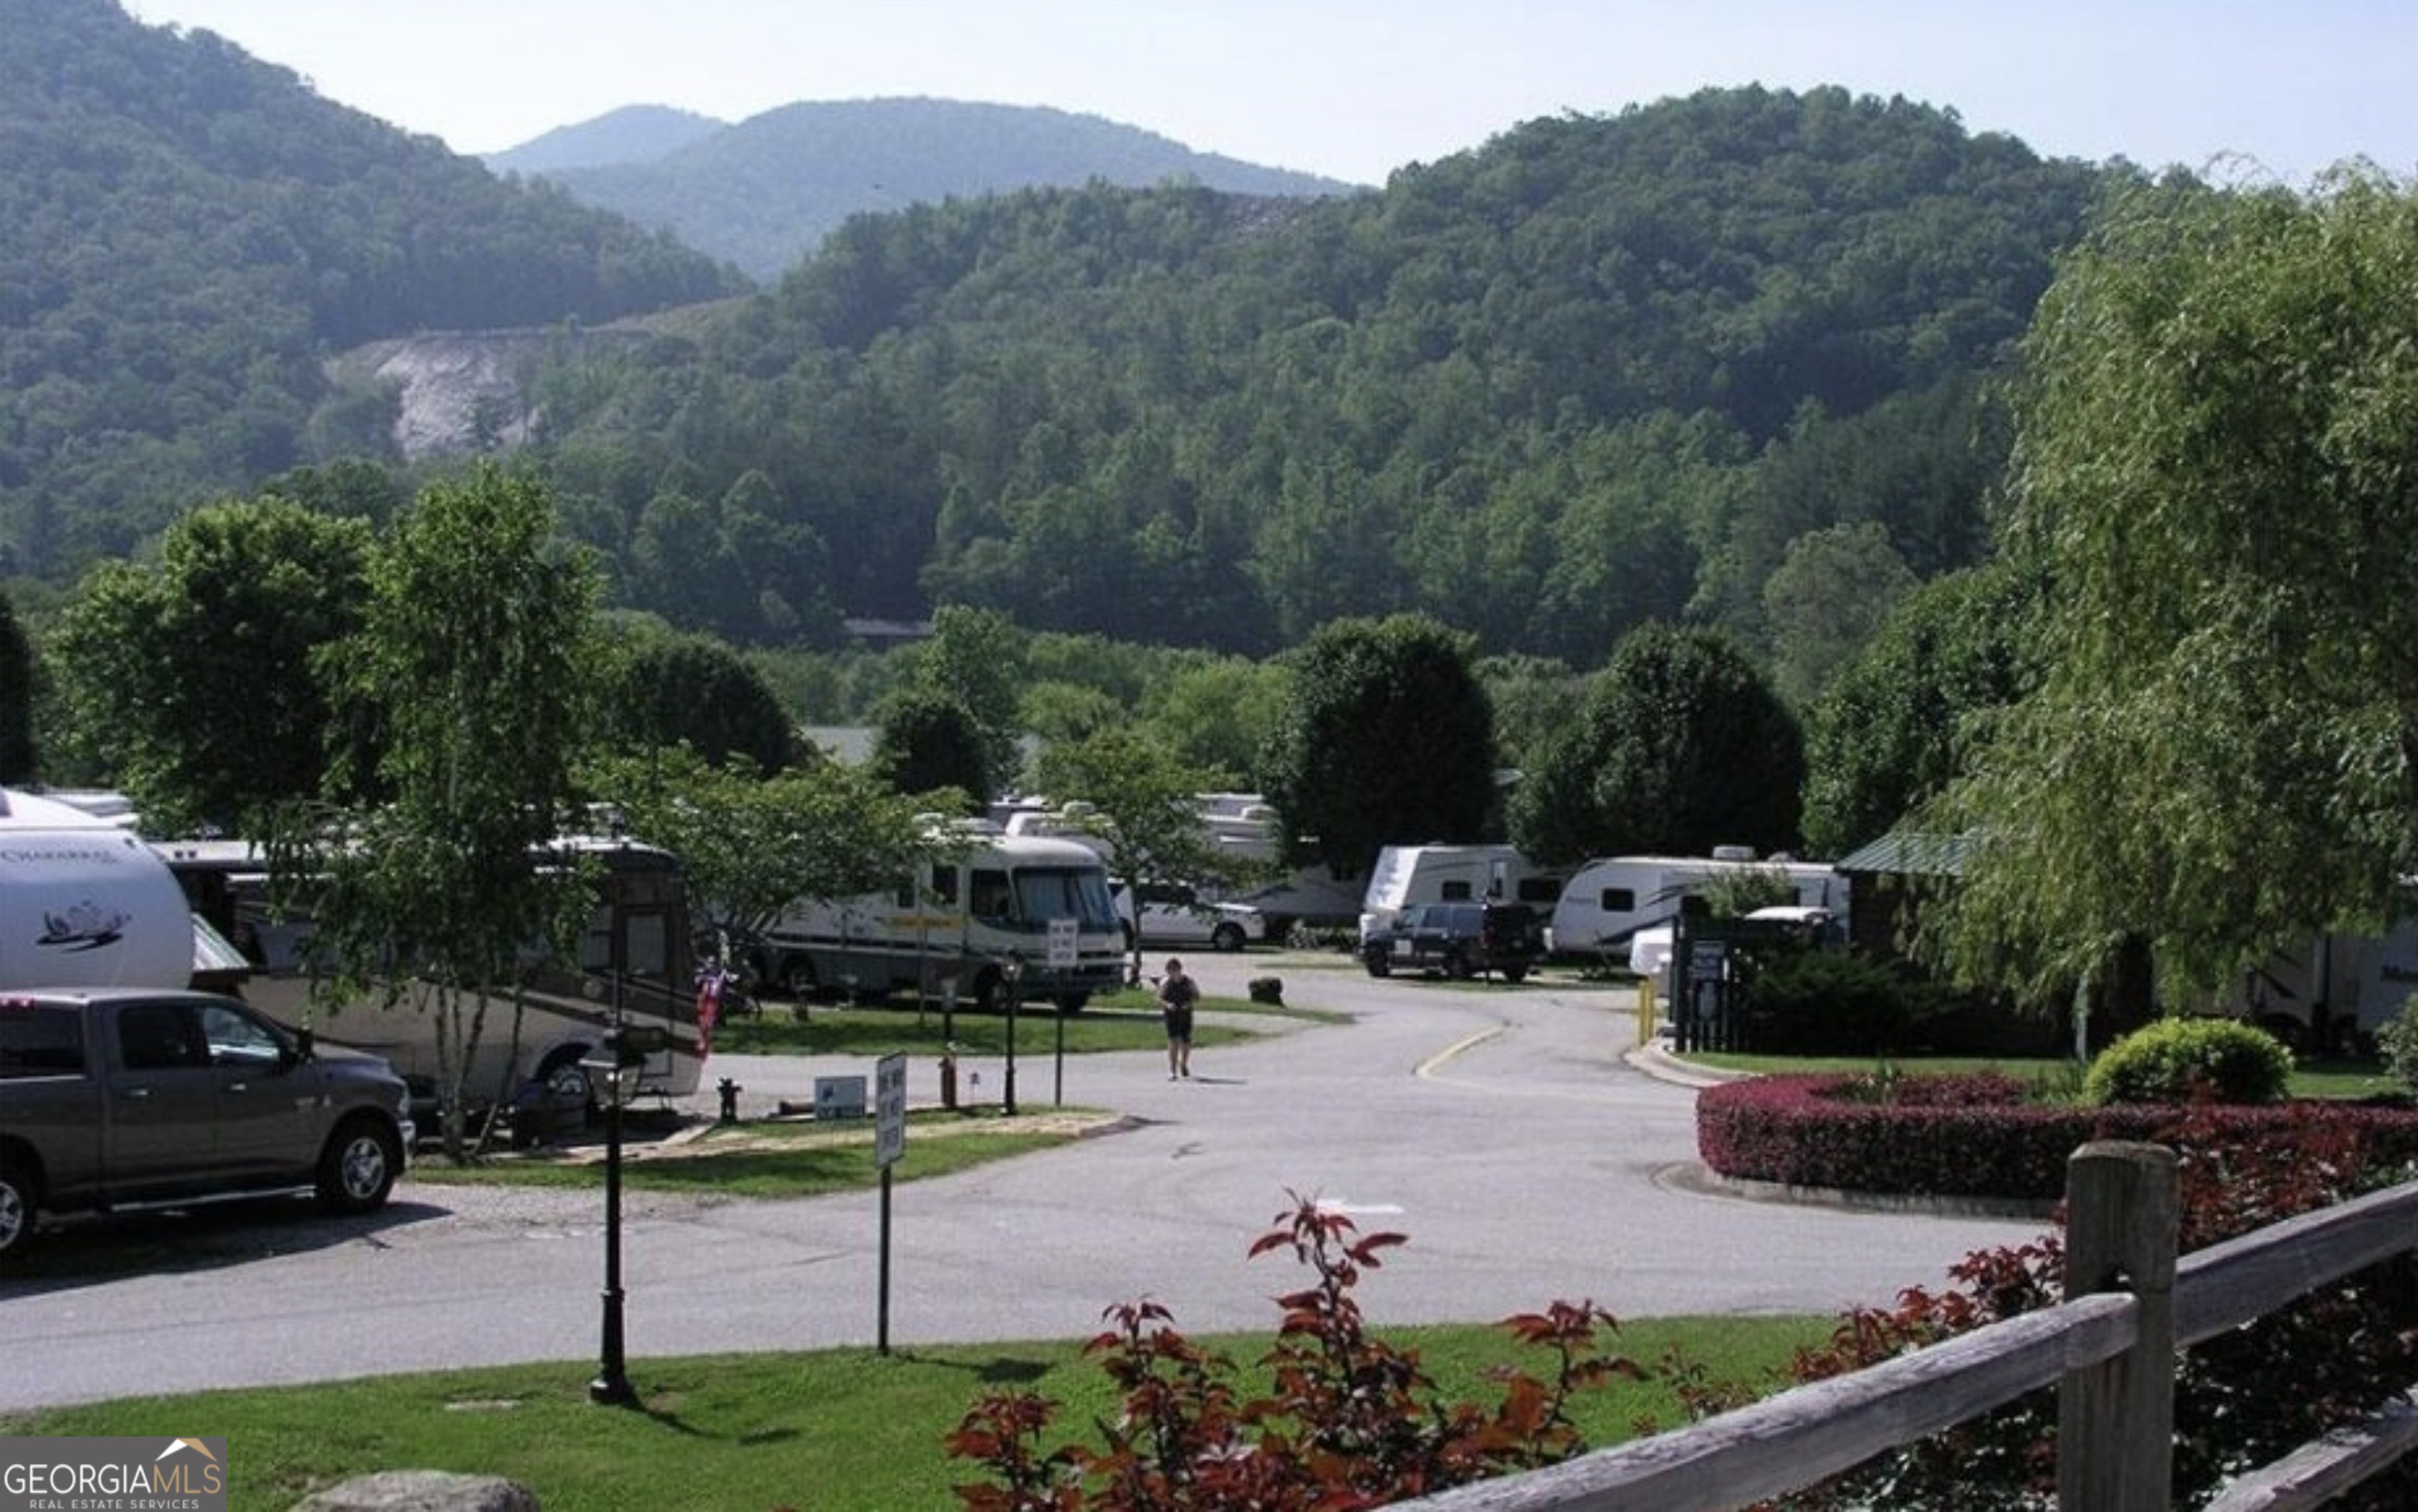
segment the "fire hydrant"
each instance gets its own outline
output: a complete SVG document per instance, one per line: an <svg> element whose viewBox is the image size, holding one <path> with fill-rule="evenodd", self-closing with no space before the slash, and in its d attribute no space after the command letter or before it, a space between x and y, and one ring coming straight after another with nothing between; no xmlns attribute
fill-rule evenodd
<svg viewBox="0 0 2418 1512"><path fill-rule="evenodd" d="M732 1078L726 1077L720 1079L717 1085L720 1101L719 1122L724 1124L734 1124L739 1121L737 1105L739 1092L742 1090Z"/></svg>
<svg viewBox="0 0 2418 1512"><path fill-rule="evenodd" d="M944 1109L953 1111L957 1108L957 1071L956 1046L953 1043L945 1047L940 1064L941 1104Z"/></svg>

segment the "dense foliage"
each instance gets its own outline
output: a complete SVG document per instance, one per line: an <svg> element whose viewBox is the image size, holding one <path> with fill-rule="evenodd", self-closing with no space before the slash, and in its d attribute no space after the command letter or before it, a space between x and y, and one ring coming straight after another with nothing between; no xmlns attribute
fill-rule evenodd
<svg viewBox="0 0 2418 1512"><path fill-rule="evenodd" d="M2208 1101L2237 1105L2274 1103L2285 1097L2293 1065L2292 1053L2273 1035L2254 1025L2231 1019L2171 1017L2143 1027L2117 1041L2091 1060L2085 1080L2086 1098L2096 1104L2169 1104Z"/></svg>
<svg viewBox="0 0 2418 1512"><path fill-rule="evenodd" d="M35 696L35 663L32 648L8 595L0 593L0 783L23 784L33 779L36 771Z"/></svg>
<svg viewBox="0 0 2418 1512"><path fill-rule="evenodd" d="M320 363L329 349L410 331L598 321L732 293L738 282L696 252L543 188L506 184L442 147L323 99L292 71L258 63L213 34L145 27L113 0L0 0L0 372L11 399L0 433L0 571L51 574L125 551L194 502L248 490L268 476L326 454L314 413L329 392Z"/></svg>

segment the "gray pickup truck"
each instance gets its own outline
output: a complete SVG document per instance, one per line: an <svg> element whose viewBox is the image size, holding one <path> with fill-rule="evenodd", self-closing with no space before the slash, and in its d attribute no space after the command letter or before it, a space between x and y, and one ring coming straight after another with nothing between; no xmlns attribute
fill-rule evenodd
<svg viewBox="0 0 2418 1512"><path fill-rule="evenodd" d="M284 1191L313 1191L334 1212L361 1214L382 1206L407 1159L413 1135L405 1083L377 1058L323 1048L233 999L200 992L125 989L0 991L0 1257L30 1242L39 1212L104 1211Z"/></svg>

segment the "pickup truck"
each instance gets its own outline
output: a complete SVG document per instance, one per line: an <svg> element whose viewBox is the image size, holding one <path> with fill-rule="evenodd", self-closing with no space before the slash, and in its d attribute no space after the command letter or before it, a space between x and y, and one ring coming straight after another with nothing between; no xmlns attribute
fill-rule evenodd
<svg viewBox="0 0 2418 1512"><path fill-rule="evenodd" d="M338 1213L361 1214L381 1207L406 1165L414 1136L405 1083L378 1058L314 1046L312 1041L228 997L183 990L64 988L0 992L0 1258L21 1250L34 1235L38 1214L176 1205L219 1198L308 1190Z"/></svg>

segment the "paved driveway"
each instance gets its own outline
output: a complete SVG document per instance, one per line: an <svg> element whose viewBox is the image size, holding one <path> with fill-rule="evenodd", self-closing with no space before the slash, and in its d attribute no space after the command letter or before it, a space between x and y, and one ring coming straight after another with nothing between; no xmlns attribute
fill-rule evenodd
<svg viewBox="0 0 2418 1512"><path fill-rule="evenodd" d="M1562 1299L1590 1298L1621 1316L1835 1310L1941 1280L1946 1265L1972 1248L2032 1238L2039 1223L1835 1211L1708 1192L1693 1170L1692 1092L1643 1076L1619 1059L1632 1033L1627 992L1534 980L1520 988L1368 979L1338 958L1186 957L1210 992L1239 995L1245 977L1277 970L1294 1003L1348 1010L1356 1019L1196 1053L1193 1081L1171 1083L1155 1052L1069 1060L1066 1100L1130 1113L1138 1126L1057 1151L895 1188L893 1343L1067 1337L1094 1331L1105 1306L1147 1294L1167 1304L1190 1331L1263 1327L1299 1274L1282 1256L1246 1260L1246 1247L1301 1191L1411 1240L1363 1284L1362 1304L1379 1322L1486 1321ZM125 1395L541 1359L592 1360L598 1333L602 1205L592 1194L477 1190L406 1184L387 1214L344 1223L283 1208L95 1225L55 1239L81 1260L0 1281L0 1410ZM870 1344L876 1333L878 1201L871 1192L780 1203L633 1195L623 1234L632 1358L651 1354ZM809 1096L813 1075L870 1064L727 1058L709 1069L746 1087L745 1106ZM1028 1109L1048 1106L1052 1079L1044 1021L1020 1060L1019 1098ZM911 1069L911 1100L938 1101L937 1066L922 1059ZM968 1096L996 1097L1001 1066L970 1063Z"/></svg>

